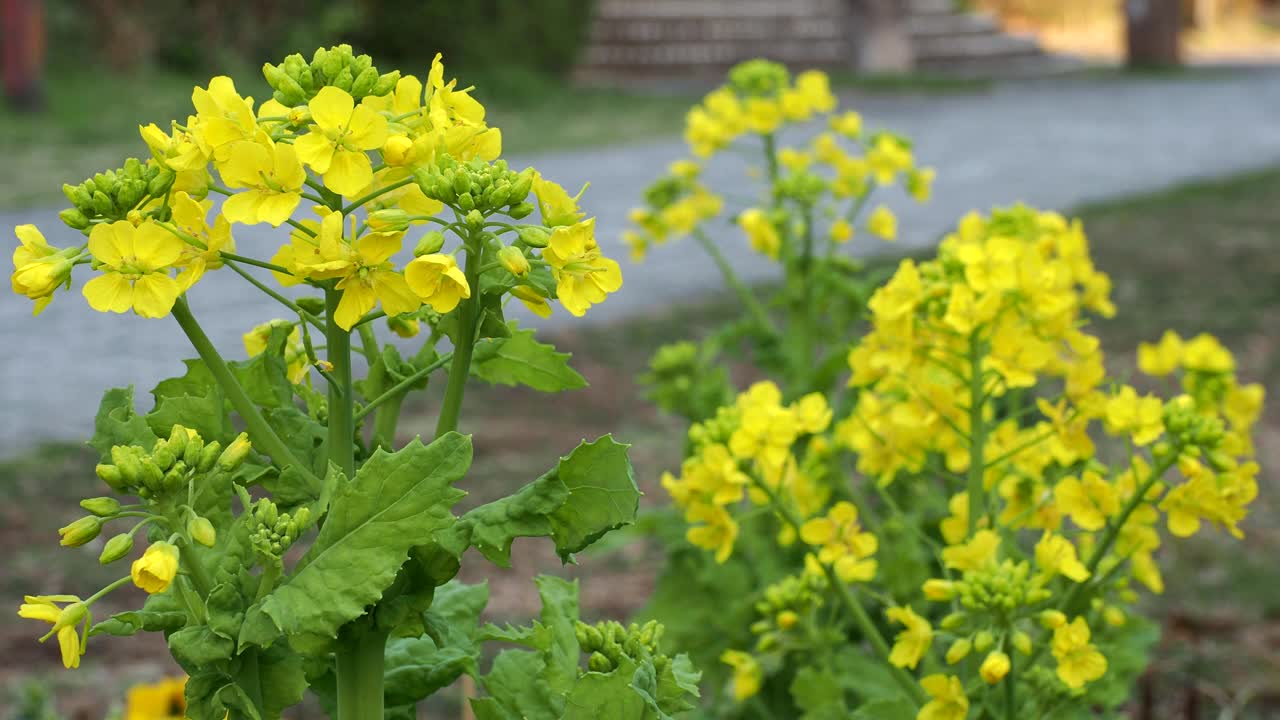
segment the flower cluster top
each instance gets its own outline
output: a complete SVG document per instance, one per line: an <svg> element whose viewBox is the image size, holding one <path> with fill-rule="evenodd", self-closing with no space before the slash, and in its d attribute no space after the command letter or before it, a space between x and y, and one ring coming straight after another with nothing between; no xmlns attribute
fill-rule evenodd
<svg viewBox="0 0 1280 720"><path fill-rule="evenodd" d="M209 272L230 263L267 267L282 284L333 284L343 292L337 322L348 330L377 309L393 319L426 308L445 314L477 289L444 246L447 231L482 243L487 264L479 270L540 314L547 314L554 299L576 316L622 286L618 264L602 255L594 237L594 221L579 209L576 197L530 168L516 173L499 158L502 140L500 130L485 124L485 107L454 79L447 82L439 55L424 78L377 71L367 55L355 56L346 45L317 51L309 63L299 54L263 68L274 97L258 104L238 92L232 78L219 76L193 91L194 115L163 127L153 124L139 128L151 155L62 188L73 205L59 215L65 223L87 235L87 244L68 248L52 247L33 225L18 226L12 289L34 300L37 315L60 287L69 287L73 267L88 264L95 273L83 290L93 309L155 318L167 315L178 298ZM232 227L262 223L291 226L288 243L266 252L271 261L238 255L258 248L236 248ZM416 244L412 261L395 262L408 231L433 226ZM512 225L536 210L542 215L539 224ZM219 205L210 194L227 196Z"/></svg>

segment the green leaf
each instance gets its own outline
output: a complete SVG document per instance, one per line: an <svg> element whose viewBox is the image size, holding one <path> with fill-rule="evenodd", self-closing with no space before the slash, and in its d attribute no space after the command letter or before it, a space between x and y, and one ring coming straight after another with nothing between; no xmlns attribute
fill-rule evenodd
<svg viewBox="0 0 1280 720"><path fill-rule="evenodd" d="M493 384L524 385L543 392L556 392L586 387L586 380L568 365L569 354L557 352L552 345L537 342L531 329L521 330L513 320L509 325L511 332L510 337L489 339L476 343L471 370L472 374Z"/></svg>
<svg viewBox="0 0 1280 720"><path fill-rule="evenodd" d="M157 395L155 408L146 416L147 423L157 436L168 436L172 427L179 424L196 431L204 441L229 442L234 434L229 418L225 412L225 403L221 391L215 388L208 388L202 395L162 396Z"/></svg>
<svg viewBox="0 0 1280 720"><path fill-rule="evenodd" d="M235 641L214 632L208 625L188 626L168 636L168 646L175 660L190 672L211 664L232 658L235 648Z"/></svg>
<svg viewBox="0 0 1280 720"><path fill-rule="evenodd" d="M609 434L592 443L583 442L568 456L561 459L558 466L558 478L569 489L569 499L551 515L552 537L562 559L585 548L609 531L634 522L641 494L635 482L633 469L627 455L628 445L615 442Z"/></svg>
<svg viewBox="0 0 1280 720"><path fill-rule="evenodd" d="M864 701L884 700L889 701L896 701L903 698L903 692L893 676L889 666L881 661L874 659L859 647L847 646L835 658L835 677L839 678L845 689L855 692Z"/></svg>
<svg viewBox="0 0 1280 720"><path fill-rule="evenodd" d="M565 711L561 720L598 720L605 718L620 720L643 720L657 715L649 713L645 699L631 686L636 672L636 665L627 658L618 668L609 673L587 672L578 679L565 702Z"/></svg>
<svg viewBox="0 0 1280 720"><path fill-rule="evenodd" d="M131 636L141 631L152 632L172 632L181 628L186 624L188 616L173 593L169 591L148 596L141 609L119 613L93 625L90 631L90 636L105 634L117 636Z"/></svg>
<svg viewBox="0 0 1280 720"><path fill-rule="evenodd" d="M301 701L308 687L302 657L282 642L258 654L257 669L257 684L262 694L264 717L268 720L279 718L283 710L293 706ZM252 670L252 666L246 667L242 666L242 673Z"/></svg>
<svg viewBox="0 0 1280 720"><path fill-rule="evenodd" d="M144 418L138 415L134 405L133 386L123 388L113 388L104 392L95 421L95 432L89 444L105 458L109 458L111 447L118 445L138 445L147 450L151 449L157 438Z"/></svg>
<svg viewBox="0 0 1280 720"><path fill-rule="evenodd" d="M273 592L249 610L240 643L269 644L271 633L255 615L266 615L278 631L288 636L303 635L334 638L342 625L360 616L381 597L409 556L410 547L422 544L455 521L450 509L464 493L450 486L464 475L471 462L471 441L468 437L452 432L425 446L417 438L397 453L376 452L357 472L354 481L340 484L318 537L295 569Z"/></svg>
<svg viewBox="0 0 1280 720"><path fill-rule="evenodd" d="M464 673L476 671L476 654L463 648L449 647L440 648L430 637L393 639L388 643L386 651L385 691L387 705L394 707L417 702L448 686Z"/></svg>
<svg viewBox="0 0 1280 720"><path fill-rule="evenodd" d="M795 676L789 689L793 701L798 709L803 710L803 720L839 720L848 716L848 709L845 703L844 690L836 678L829 672L807 666L799 669Z"/></svg>
<svg viewBox="0 0 1280 720"><path fill-rule="evenodd" d="M569 490L553 470L511 495L473 509L462 516L444 542L455 555L461 555L469 545L474 547L493 563L503 567L510 567L510 549L515 537L551 536L553 532L550 516L569 499Z"/></svg>
<svg viewBox="0 0 1280 720"><path fill-rule="evenodd" d="M876 700L860 706L852 715L850 720L915 720L917 713L910 702L904 699L895 700ZM839 715L838 718L850 717L846 715Z"/></svg>

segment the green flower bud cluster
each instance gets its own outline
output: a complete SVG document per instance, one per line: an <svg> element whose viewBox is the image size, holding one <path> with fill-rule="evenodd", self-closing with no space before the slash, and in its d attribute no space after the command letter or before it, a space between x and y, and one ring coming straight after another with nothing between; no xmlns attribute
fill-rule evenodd
<svg viewBox="0 0 1280 720"><path fill-rule="evenodd" d="M718 408L713 417L691 426L689 433L689 438L695 449L711 444L727 444L733 432L737 430L741 422L740 412L736 406L731 405Z"/></svg>
<svg viewBox="0 0 1280 720"><path fill-rule="evenodd" d="M739 64L729 71L729 86L738 93L746 96L775 97L790 85L790 76L786 67L782 64L762 59L753 59Z"/></svg>
<svg viewBox="0 0 1280 720"><path fill-rule="evenodd" d="M678 342L661 347L649 362L649 371L640 379L647 388L647 397L662 409L689 418L702 418L713 410L730 404L734 393L724 369L714 362L714 358L703 352L693 342Z"/></svg>
<svg viewBox="0 0 1280 720"><path fill-rule="evenodd" d="M263 75L274 91L273 96L276 101L291 107L308 103L323 87L333 86L350 93L357 102L367 96L384 96L393 91L400 78L399 70L382 74L373 66L371 57L366 54L356 56L348 43L326 49L318 48L309 64L300 54L290 54L278 66L268 63L263 66Z"/></svg>
<svg viewBox="0 0 1280 720"><path fill-rule="evenodd" d="M684 197L691 189L691 182L679 176L671 175L660 178L646 189L643 196L646 204L654 210L663 210Z"/></svg>
<svg viewBox="0 0 1280 720"><path fill-rule="evenodd" d="M828 181L816 174L808 171L796 171L781 177L776 184L776 194L779 199L790 200L804 207L811 207L818 203L826 192L828 185Z"/></svg>
<svg viewBox="0 0 1280 720"><path fill-rule="evenodd" d="M1195 404L1189 397L1174 398L1165 404L1163 415L1163 421L1169 441L1184 452L1190 450L1195 456L1202 450L1210 452L1219 449L1225 437L1225 428L1221 419L1203 414L1197 410Z"/></svg>
<svg viewBox="0 0 1280 720"><path fill-rule="evenodd" d="M277 506L269 500L261 499L252 506L252 523L250 533L250 540L253 547L258 554L271 558L280 558L306 529L311 518L310 510L305 507L300 508L293 514L279 512Z"/></svg>
<svg viewBox="0 0 1280 720"><path fill-rule="evenodd" d="M643 625L633 623L625 627L616 621L607 621L592 625L579 621L575 624L575 632L581 651L589 655L588 668L591 672L607 673L617 669L627 659L637 663L651 657L659 675L666 671L671 659L659 652L658 645L665 628L656 621L651 620Z"/></svg>
<svg viewBox="0 0 1280 720"><path fill-rule="evenodd" d="M173 185L175 174L170 170L163 168L153 160L141 161L136 158L128 158L122 167L96 174L78 185L63 184L63 193L74 207L62 211L59 216L66 225L78 230L87 230L94 221L114 221L126 219L130 212L152 197L163 197Z"/></svg>
<svg viewBox="0 0 1280 720"><path fill-rule="evenodd" d="M482 218L498 212L520 220L532 212L533 206L525 201L532 188L534 172L530 167L518 173L509 169L505 160L487 163L477 158L461 164L447 153L440 153L435 163L416 172L416 179L424 194L468 215L476 210Z"/></svg>
<svg viewBox="0 0 1280 720"><path fill-rule="evenodd" d="M1043 602L1052 595L1049 590L1035 586L1030 580L1030 567L1028 563L1006 560L998 565L966 573L963 579L954 584L956 596L962 607L974 610L982 610L1005 618L1010 617L1020 608Z"/></svg>
<svg viewBox="0 0 1280 720"><path fill-rule="evenodd" d="M822 604L822 593L826 585L825 578L814 576L805 575L801 576L789 576L765 589L761 598L753 606L760 619L751 625L752 632L759 636L755 652L763 653L775 649L780 643L780 636L794 629L800 622L802 617Z"/></svg>
<svg viewBox="0 0 1280 720"><path fill-rule="evenodd" d="M111 450L111 463L97 465L96 470L98 477L117 492L135 494L145 499L152 499L184 488L199 475L210 472L216 467L229 468L220 463L222 448L219 442L204 443L198 434L180 425L174 425L169 438L158 440L149 452L138 446L114 446Z"/></svg>

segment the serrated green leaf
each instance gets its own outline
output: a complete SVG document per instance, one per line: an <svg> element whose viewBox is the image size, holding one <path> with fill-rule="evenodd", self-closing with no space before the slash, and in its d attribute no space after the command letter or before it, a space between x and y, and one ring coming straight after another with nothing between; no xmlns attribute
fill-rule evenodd
<svg viewBox="0 0 1280 720"><path fill-rule="evenodd" d="M789 692L796 707L804 712L803 720L839 720L849 715L844 696L844 690L839 681L828 672L812 667L802 667L797 672L789 688Z"/></svg>
<svg viewBox="0 0 1280 720"><path fill-rule="evenodd" d="M232 658L235 648L234 640L218 635L207 625L199 625L184 628L168 636L168 644L171 654L189 673L207 665Z"/></svg>
<svg viewBox="0 0 1280 720"><path fill-rule="evenodd" d="M123 388L113 388L104 392L95 421L95 432L89 444L105 458L109 458L111 447L118 445L138 445L149 451L157 439L144 417L138 415L134 405L133 386Z"/></svg>
<svg viewBox="0 0 1280 720"><path fill-rule="evenodd" d="M120 636L131 636L141 631L154 632L172 632L181 628L186 624L188 617L186 611L181 608L180 601L170 592L150 594L141 609L119 613L93 625L90 631L90 636L105 634Z"/></svg>
<svg viewBox="0 0 1280 720"><path fill-rule="evenodd" d="M610 673L587 672L578 679L569 695L565 700L565 710L561 720L598 720L602 718L621 720L644 720L651 717L661 717L649 712L645 698L636 692L632 684L636 673L636 666L628 658Z"/></svg>
<svg viewBox="0 0 1280 720"><path fill-rule="evenodd" d="M569 354L558 352L550 345L537 342L531 329L520 330L514 321L509 324L511 332L510 337L485 340L476 344L471 369L472 374L493 384L514 385L524 385L543 392L556 392L586 387L586 380L568 365Z"/></svg>
<svg viewBox="0 0 1280 720"><path fill-rule="evenodd" d="M417 439L396 453L377 452L358 470L355 479L339 486L318 537L290 576L248 613L241 643L270 644L271 637L263 635L266 626L253 616L263 614L270 618L276 629L283 634L335 637L340 626L364 614L394 580L413 546L422 544L455 521L450 509L464 493L450 486L463 476L471 461L471 438L452 432L425 446Z"/></svg>
<svg viewBox="0 0 1280 720"><path fill-rule="evenodd" d="M634 521L641 494L635 482L633 469L627 455L628 445L615 442L610 434L592 443L582 443L568 456L561 459L558 466L558 478L569 489L569 499L550 517L553 530L552 538L562 559L585 548L605 533Z"/></svg>
<svg viewBox="0 0 1280 720"><path fill-rule="evenodd" d="M553 470L509 496L473 509L464 514L455 525L444 543L450 551L459 556L469 547L475 547L491 562L503 567L510 567L510 550L515 537L552 536L551 515L569 499L569 490Z"/></svg>
<svg viewBox="0 0 1280 720"><path fill-rule="evenodd" d="M261 690L263 705L263 713L265 720L276 720L284 710L297 704L302 700L307 689L307 679L303 671L303 658L282 642L258 654L257 665L257 685ZM241 665L241 673L249 671L253 668Z"/></svg>

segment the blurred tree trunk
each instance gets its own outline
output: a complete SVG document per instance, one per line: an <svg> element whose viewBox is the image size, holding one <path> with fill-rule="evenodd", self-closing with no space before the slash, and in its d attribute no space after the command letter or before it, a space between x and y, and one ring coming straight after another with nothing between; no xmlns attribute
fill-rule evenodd
<svg viewBox="0 0 1280 720"><path fill-rule="evenodd" d="M0 0L0 73L3 77L3 88L5 97L12 108L22 111L39 111L44 105L42 81L46 41L42 0Z"/></svg>
<svg viewBox="0 0 1280 720"><path fill-rule="evenodd" d="M1127 60L1130 68L1168 67L1181 64L1180 40L1182 0L1123 0L1127 23Z"/></svg>
<svg viewBox="0 0 1280 720"><path fill-rule="evenodd" d="M912 70L914 66L914 55L905 24L906 10L906 0L847 0L851 6L854 53L853 62L856 70L869 73L904 72Z"/></svg>

